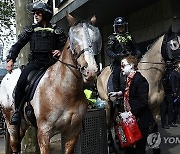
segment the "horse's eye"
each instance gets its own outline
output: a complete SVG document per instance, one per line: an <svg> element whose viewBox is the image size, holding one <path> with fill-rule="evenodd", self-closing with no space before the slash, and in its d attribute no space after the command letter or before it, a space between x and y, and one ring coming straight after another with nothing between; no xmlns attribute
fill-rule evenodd
<svg viewBox="0 0 180 154"><path fill-rule="evenodd" d="M177 50L179 47L180 46L177 40L171 40L170 42L170 46L171 50Z"/></svg>

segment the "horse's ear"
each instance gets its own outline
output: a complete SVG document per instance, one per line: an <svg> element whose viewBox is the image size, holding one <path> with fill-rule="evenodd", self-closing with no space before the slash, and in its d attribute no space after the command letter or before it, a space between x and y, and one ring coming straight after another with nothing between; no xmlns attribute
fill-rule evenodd
<svg viewBox="0 0 180 154"><path fill-rule="evenodd" d="M73 26L76 22L76 20L73 16L66 12L66 18L68 22L69 26Z"/></svg>
<svg viewBox="0 0 180 154"><path fill-rule="evenodd" d="M172 24L168 30L167 35L170 36L171 36L172 32L173 34L172 29Z"/></svg>
<svg viewBox="0 0 180 154"><path fill-rule="evenodd" d="M93 25L95 25L95 24L97 20L96 21L96 16L95 15L90 19L90 23Z"/></svg>

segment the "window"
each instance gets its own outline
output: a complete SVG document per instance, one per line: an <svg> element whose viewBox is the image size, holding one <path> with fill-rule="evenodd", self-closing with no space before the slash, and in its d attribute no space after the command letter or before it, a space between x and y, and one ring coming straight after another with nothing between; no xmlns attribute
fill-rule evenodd
<svg viewBox="0 0 180 154"><path fill-rule="evenodd" d="M62 2L63 3L68 0L55 0L55 7L58 8L61 4L62 6Z"/></svg>

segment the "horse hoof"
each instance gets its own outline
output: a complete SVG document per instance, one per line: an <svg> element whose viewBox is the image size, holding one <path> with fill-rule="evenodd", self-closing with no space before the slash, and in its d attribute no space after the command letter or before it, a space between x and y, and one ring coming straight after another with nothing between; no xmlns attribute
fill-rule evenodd
<svg viewBox="0 0 180 154"><path fill-rule="evenodd" d="M109 153L116 153L117 152L114 146L110 146L112 147L109 147Z"/></svg>

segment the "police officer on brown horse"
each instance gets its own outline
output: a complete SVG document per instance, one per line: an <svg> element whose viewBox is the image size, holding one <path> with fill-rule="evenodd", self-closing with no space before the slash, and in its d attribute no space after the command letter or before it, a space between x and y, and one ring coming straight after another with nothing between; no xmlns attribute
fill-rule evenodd
<svg viewBox="0 0 180 154"><path fill-rule="evenodd" d="M52 9L48 4L41 2L36 2L28 5L27 9L33 13L37 23L25 28L23 32L18 36L18 40L11 48L7 57L7 71L11 73L12 70L17 57L21 49L29 42L30 42L31 57L29 58L29 62L25 67L22 72L20 76L16 86L15 97L15 112L12 117L11 120L11 124L13 125L20 124L21 120L21 115L19 109L20 104L25 103L23 102L22 102L25 95L25 88L27 84L27 77L29 73L33 70L38 70L42 68L47 68L52 65L57 61L54 57L58 57L64 46L67 39L67 38L62 29L58 27L53 27L50 23L50 21L53 15Z"/></svg>
<svg viewBox="0 0 180 154"><path fill-rule="evenodd" d="M138 49L133 38L132 37L129 33L128 30L128 24L123 17L117 17L114 21L114 26L113 24L114 29L114 33L108 37L107 51L106 49L106 51L108 56L113 59L113 77L112 79L113 83L113 87L115 92L120 91L120 65L121 59L129 55L133 55L139 58L141 57L141 53Z"/></svg>

